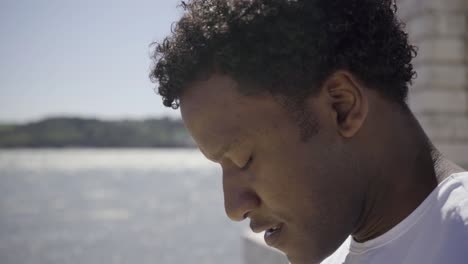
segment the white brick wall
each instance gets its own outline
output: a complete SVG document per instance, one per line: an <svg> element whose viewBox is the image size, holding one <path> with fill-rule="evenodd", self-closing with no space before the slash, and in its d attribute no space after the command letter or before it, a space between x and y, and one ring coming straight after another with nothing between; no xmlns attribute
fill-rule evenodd
<svg viewBox="0 0 468 264"><path fill-rule="evenodd" d="M447 157L448 155L452 161L466 169L467 167L468 169L468 163L466 157L468 157L468 144L466 141L462 142L442 142L438 141L435 145L442 153L447 153Z"/></svg>
<svg viewBox="0 0 468 264"><path fill-rule="evenodd" d="M417 42L423 39L427 39L436 36L453 37L457 37L462 36L467 34L468 30L467 18L467 14L463 12L442 13L426 12L428 13L423 13L418 16L411 19L407 25L407 30L409 33L412 40Z"/></svg>
<svg viewBox="0 0 468 264"><path fill-rule="evenodd" d="M430 13L453 12L461 12L467 9L468 5L467 0L397 0L398 7L398 11L399 15L404 21L409 22L422 14Z"/></svg>
<svg viewBox="0 0 468 264"><path fill-rule="evenodd" d="M422 127L428 132L428 136L432 139L439 142L466 143L468 143L468 120L465 115L443 114L432 114L430 115L420 115L419 120Z"/></svg>
<svg viewBox="0 0 468 264"><path fill-rule="evenodd" d="M414 61L416 65L427 63L442 63L463 64L465 59L465 41L461 36L455 37L449 37L431 36L426 38L421 41L414 41L418 48L418 56Z"/></svg>
<svg viewBox="0 0 468 264"><path fill-rule="evenodd" d="M419 65L416 65L417 75L417 79L415 80L413 85L410 89L410 96L415 96L411 93L416 93L422 90L438 90L450 92L453 90L466 91L466 85L468 82L468 65L460 63L456 64L432 63L423 63Z"/></svg>
<svg viewBox="0 0 468 264"><path fill-rule="evenodd" d="M436 146L449 158L468 169L468 0L399 0L399 15L404 21L412 43L418 46L418 56L414 62L418 77L410 89L409 100L409 105L418 118L426 132Z"/></svg>
<svg viewBox="0 0 468 264"><path fill-rule="evenodd" d="M418 115L423 114L430 114L449 113L455 115L468 112L468 107L467 94L465 90L453 90L449 91L428 89L421 89L420 91L416 91L411 94L408 101L411 109ZM452 118L448 114L447 119Z"/></svg>

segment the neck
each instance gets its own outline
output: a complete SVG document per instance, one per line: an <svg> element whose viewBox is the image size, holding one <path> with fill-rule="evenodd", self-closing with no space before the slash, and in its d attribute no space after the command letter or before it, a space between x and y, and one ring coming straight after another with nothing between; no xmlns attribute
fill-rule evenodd
<svg viewBox="0 0 468 264"><path fill-rule="evenodd" d="M408 109L392 111L380 111L389 114L385 117L380 116L381 120L387 120L385 124L381 124L369 135L384 135L375 140L372 148L369 152L369 160L376 161L375 157L381 157L378 163L370 165L368 185L360 216L357 221L356 227L352 235L356 241L363 242L382 235L404 219L415 210L434 189L437 185L437 180L434 168L434 162L431 155L432 145L417 121Z"/></svg>

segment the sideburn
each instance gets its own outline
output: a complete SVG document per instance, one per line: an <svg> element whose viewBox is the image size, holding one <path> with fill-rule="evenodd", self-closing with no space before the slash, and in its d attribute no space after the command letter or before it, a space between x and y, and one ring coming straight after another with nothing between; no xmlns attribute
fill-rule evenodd
<svg viewBox="0 0 468 264"><path fill-rule="evenodd" d="M300 129L300 138L301 142L306 143L315 135L319 132L319 126L316 118L307 108L305 102L305 97L301 96L290 97L286 96L275 96L276 100L284 107L293 120L297 125Z"/></svg>

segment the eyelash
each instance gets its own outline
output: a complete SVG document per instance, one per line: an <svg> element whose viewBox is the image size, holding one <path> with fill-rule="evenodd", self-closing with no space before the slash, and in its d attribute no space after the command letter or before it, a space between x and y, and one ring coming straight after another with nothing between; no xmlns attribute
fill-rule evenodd
<svg viewBox="0 0 468 264"><path fill-rule="evenodd" d="M248 169L252 163L253 159L253 156L250 156L250 157L246 163L246 164L240 169L244 171Z"/></svg>

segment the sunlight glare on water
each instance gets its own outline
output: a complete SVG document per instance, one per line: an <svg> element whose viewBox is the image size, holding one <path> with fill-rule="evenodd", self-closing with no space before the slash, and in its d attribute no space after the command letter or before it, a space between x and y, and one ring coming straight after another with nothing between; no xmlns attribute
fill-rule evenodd
<svg viewBox="0 0 468 264"><path fill-rule="evenodd" d="M65 264L131 263L148 264L198 263L205 264L216 263L241 264L240 234L246 224L233 224L224 213L221 174L219 166L207 160L196 149L55 149L37 150L23 149L19 150L0 150L0 258L2 264Z"/></svg>
<svg viewBox="0 0 468 264"><path fill-rule="evenodd" d="M89 149L69 149L55 150L57 149L35 150L25 149L5 151L0 151L0 169L10 169L15 168L19 169L40 170L61 170L68 171L92 169L127 169L150 170L155 169L162 170L197 169L204 170L217 166L203 157L197 150L191 149L159 149L157 150L151 149Z"/></svg>

